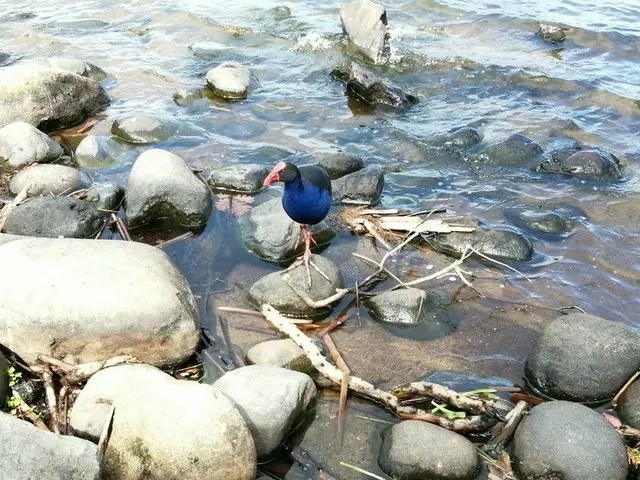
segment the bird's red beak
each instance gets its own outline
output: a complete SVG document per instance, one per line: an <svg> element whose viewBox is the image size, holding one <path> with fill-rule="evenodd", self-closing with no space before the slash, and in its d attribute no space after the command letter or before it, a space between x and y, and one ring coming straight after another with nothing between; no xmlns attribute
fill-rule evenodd
<svg viewBox="0 0 640 480"><path fill-rule="evenodd" d="M272 183L279 182L280 178L279 174L286 168L285 162L281 161L276 164L270 173L265 179L263 183L264 188Z"/></svg>

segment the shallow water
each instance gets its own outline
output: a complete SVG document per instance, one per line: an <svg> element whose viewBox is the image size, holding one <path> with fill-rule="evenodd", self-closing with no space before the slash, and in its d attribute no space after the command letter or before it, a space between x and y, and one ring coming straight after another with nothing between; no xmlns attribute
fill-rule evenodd
<svg viewBox="0 0 640 480"><path fill-rule="evenodd" d="M378 74L420 98L420 104L403 113L358 114L350 109L342 87L327 75L332 67L349 60L351 54L340 39L339 1L236 1L231 4L204 0L74 1L22 0L18 6L0 5L0 50L23 57L59 55L78 57L98 65L113 76L103 83L113 101L95 132L107 132L113 119L122 114L147 113L178 122L179 130L170 140L153 146L171 150L202 170L237 162L272 164L286 156L338 148L363 156L366 162L389 166L381 206L420 209L445 204L458 214L471 214L492 225L510 225L517 211L562 208L579 223L570 236L554 237L529 233L538 252L531 264L518 267L538 278L532 284L518 279L499 285L495 280L479 281L479 288L490 300L474 301L458 309L463 319L455 335L432 343L401 341L372 325L363 309L354 314L359 329L336 337L353 369L365 376L380 372L375 381L398 383L434 369L452 367L505 376L519 383L526 351L554 308L578 305L588 312L639 327L640 187L640 5L634 0L597 1L407 0L387 5L392 41L392 63L375 69ZM628 163L623 182L589 182L534 173L523 167L476 167L427 147L428 139L467 124L480 129L486 143L502 140L512 133L524 133L548 149L574 138L624 155ZM255 199L216 198L218 208L203 234L166 249L188 278L198 299L206 326L224 343L212 309L218 304L241 306L250 282L276 269L243 250L235 218L272 191ZM189 107L176 107L171 96L179 89L203 86L206 70L226 59L249 64L259 83L246 102L227 104L202 100ZM350 282L370 272L349 257L356 249L372 251L368 242L342 232L322 254L341 261ZM92 172L95 180L112 179L125 183L129 169L142 147L136 147L111 168ZM229 319L227 337L243 348L267 336L242 330L246 318ZM539 22L567 27L567 41L557 46L536 37ZM397 260L427 274L426 265L443 261L432 255ZM357 341L377 341L379 352L360 358ZM461 285L444 279L433 287L451 297ZM283 3L291 8L292 16L280 16L270 9ZM527 313L505 302L529 304L543 309ZM374 363L396 357L396 369ZM395 342L397 351L386 351L386 342Z"/></svg>

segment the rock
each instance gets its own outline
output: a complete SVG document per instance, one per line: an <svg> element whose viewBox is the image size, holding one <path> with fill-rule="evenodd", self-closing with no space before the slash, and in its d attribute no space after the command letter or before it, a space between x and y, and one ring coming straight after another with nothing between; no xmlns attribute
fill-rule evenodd
<svg viewBox="0 0 640 480"><path fill-rule="evenodd" d="M9 380L8 369L11 367L5 356L0 352L0 406L5 407L7 399L11 397L11 390L9 386Z"/></svg>
<svg viewBox="0 0 640 480"><path fill-rule="evenodd" d="M118 209L124 199L125 190L122 186L110 183L109 183L95 185L86 192L85 201L94 203L99 210L113 211Z"/></svg>
<svg viewBox="0 0 640 480"><path fill-rule="evenodd" d="M60 358L70 354L82 362L105 360L121 354L129 354L141 361L158 365L173 365L181 362L194 353L200 334L197 308L188 284L164 252L154 247L134 242L68 239L48 239L29 238L0 245L0 262L4 275L0 276L0 312L0 343L13 351L29 364L34 363L40 353Z"/></svg>
<svg viewBox="0 0 640 480"><path fill-rule="evenodd" d="M246 420L255 442L258 458L264 458L275 453L286 436L313 404L316 397L316 386L308 375L283 368L263 365L253 365L230 371L214 383L214 387L225 393L235 401Z"/></svg>
<svg viewBox="0 0 640 480"><path fill-rule="evenodd" d="M356 63L352 62L349 72L342 72L339 68L332 71L331 75L335 78L345 81L347 95L360 101L364 102L374 108L378 108L405 109L417 103L418 101L417 97L405 93L397 87L388 85L378 78L370 71L362 67Z"/></svg>
<svg viewBox="0 0 640 480"><path fill-rule="evenodd" d="M332 182L333 199L334 203L354 204L365 205L374 205L379 201L384 184L384 175L382 169L379 165L370 165L365 168L344 176Z"/></svg>
<svg viewBox="0 0 640 480"><path fill-rule="evenodd" d="M358 0L360 1L343 5L340 11L340 17L342 25L343 33L348 36L350 41L362 54L374 63L385 63L389 57L389 47L387 31L387 16L384 7L369 0Z"/></svg>
<svg viewBox="0 0 640 480"><path fill-rule="evenodd" d="M566 29L561 27L545 24L539 24L539 30L537 31L537 35L542 38L542 39L551 43L561 43L565 41L566 37Z"/></svg>
<svg viewBox="0 0 640 480"><path fill-rule="evenodd" d="M251 434L237 406L223 393L208 385L178 380L149 365L133 364L117 366L102 370L92 376L78 397L70 415L70 425L79 434L97 441L107 418L111 402L115 408L111 433L103 461L103 479L131 480L144 478L175 479L251 480L256 475L256 452Z"/></svg>
<svg viewBox="0 0 640 480"><path fill-rule="evenodd" d="M141 154L133 165L126 190L125 201L129 226L134 228L161 219L171 224L189 228L200 228L207 223L212 207L211 196L207 187L191 170L181 157L164 150L152 149Z"/></svg>
<svg viewBox="0 0 640 480"><path fill-rule="evenodd" d="M269 169L263 165L253 164L243 164L241 165L235 165L224 167L211 171L208 178L208 183L212 188L220 190L227 190L237 192L256 193L262 189L264 180L269 173Z"/></svg>
<svg viewBox="0 0 640 480"><path fill-rule="evenodd" d="M20 396L24 402L30 406L36 406L42 401L46 406L44 383L38 379L22 379L13 386L13 390Z"/></svg>
<svg viewBox="0 0 640 480"><path fill-rule="evenodd" d="M568 232L573 228L569 221L559 214L554 212L545 213L523 212L519 217L519 222L523 227L532 231L560 235Z"/></svg>
<svg viewBox="0 0 640 480"><path fill-rule="evenodd" d="M163 121L146 115L134 115L120 118L114 121L111 128L111 132L120 139L130 143L141 144L148 144L167 140L176 133L177 129L176 125L172 123Z"/></svg>
<svg viewBox="0 0 640 480"><path fill-rule="evenodd" d="M89 183L88 179L76 168L60 165L47 164L43 165L37 164L28 167L16 174L12 179L10 183L10 188L11 192L17 195L30 183L33 183L29 190L28 195L32 197L43 195L59 195L65 193L70 193L83 188Z"/></svg>
<svg viewBox="0 0 640 480"><path fill-rule="evenodd" d="M319 152L314 155L314 161L325 169L333 181L348 174L355 172L364 168L363 160L359 157L342 152Z"/></svg>
<svg viewBox="0 0 640 480"><path fill-rule="evenodd" d="M391 477L401 479L425 479L470 480L474 479L480 467L480 461L476 452L476 448L469 440L458 434L432 424L414 420L405 420L390 427L383 432L383 439L378 460L381 469Z"/></svg>
<svg viewBox="0 0 640 480"><path fill-rule="evenodd" d="M74 154L74 161L79 167L91 169L98 169L110 166L117 160L117 154L110 138L102 136L88 135L78 145Z"/></svg>
<svg viewBox="0 0 640 480"><path fill-rule="evenodd" d="M245 247L263 259L273 262L285 262L304 250L304 245L298 241L300 237L300 225L290 219L284 210L280 198L274 198L253 208L248 215L240 217L239 222ZM312 226L311 230L315 240L320 245L328 242L335 234L324 221L319 224Z"/></svg>
<svg viewBox="0 0 640 480"><path fill-rule="evenodd" d="M463 253L468 244L481 253L495 259L502 261L527 261L531 259L533 254L533 247L529 239L518 232L507 230L483 229L478 222L464 222L477 229L470 233L458 232L438 234L429 242L437 252L458 257Z"/></svg>
<svg viewBox="0 0 640 480"><path fill-rule="evenodd" d="M507 139L501 142L489 145L480 151L480 155L487 158L490 163L503 166L515 166L524 165L530 162L536 157L542 153L542 148L534 141L520 134L514 134Z"/></svg>
<svg viewBox="0 0 640 480"><path fill-rule="evenodd" d="M0 412L0 468L3 480L23 480L27 479L50 480L70 479L79 480L98 480L100 476L100 468L97 456L97 446L85 440L69 436L63 436L41 430L29 423L18 419L6 413Z"/></svg>
<svg viewBox="0 0 640 480"><path fill-rule="evenodd" d="M109 98L98 82L61 69L45 67L33 64L17 64L0 68L0 127L19 121L24 121L44 131L50 131L74 125L109 105Z"/></svg>
<svg viewBox="0 0 640 480"><path fill-rule="evenodd" d="M30 124L18 121L7 125L0 129L0 162L7 161L12 167L19 167L38 162L43 163L54 161L63 154L63 150L61 146L47 135L41 132L36 128Z"/></svg>
<svg viewBox="0 0 640 480"><path fill-rule="evenodd" d="M201 87L196 89L183 89L173 94L173 99L175 103L179 106L190 106L198 100L202 98L202 91Z"/></svg>
<svg viewBox="0 0 640 480"><path fill-rule="evenodd" d="M616 411L621 421L625 424L637 429L640 428L640 382L636 379L631 385L627 387L619 398L616 407Z"/></svg>
<svg viewBox="0 0 640 480"><path fill-rule="evenodd" d="M555 401L541 404L534 407L518 426L513 441L513 467L520 478L546 480L560 478L564 480L623 480L627 478L628 462L625 446L621 437L602 415L582 405L563 401Z"/></svg>
<svg viewBox="0 0 640 480"><path fill-rule="evenodd" d="M462 127L445 136L445 146L457 149L463 149L471 147L481 142L482 141L482 137L478 131L471 127Z"/></svg>
<svg viewBox="0 0 640 480"><path fill-rule="evenodd" d="M72 197L62 196L45 196L31 199L15 207L6 218L3 231L6 233L27 236L56 238L60 237L71 238L93 238L101 228L105 219L103 214L97 210L96 206L89 202Z"/></svg>
<svg viewBox="0 0 640 480"><path fill-rule="evenodd" d="M251 74L249 69L245 66L241 64L233 62L225 62L207 71L206 77L207 84L218 97L229 100L239 100L247 98L249 88L251 84Z"/></svg>
<svg viewBox="0 0 640 480"><path fill-rule="evenodd" d="M640 335L631 328L597 317L580 313L576 313L560 317L547 325L526 360L525 367L525 374L528 384L540 394L548 398L586 403L601 403L611 399L640 366Z"/></svg>
<svg viewBox="0 0 640 480"><path fill-rule="evenodd" d="M272 8L270 11L278 18L287 18L291 16L292 14L291 10L288 6L282 5L281 6L277 6Z"/></svg>
<svg viewBox="0 0 640 480"><path fill-rule="evenodd" d="M315 370L305 353L293 340L288 338L284 339L272 340L262 342L255 345L248 350L246 355L247 359L251 364L260 365L266 365L287 368L301 372L310 374Z"/></svg>
<svg viewBox="0 0 640 480"><path fill-rule="evenodd" d="M316 301L324 299L334 294L336 289L343 287L343 279L338 267L333 261L318 255L312 255L312 261L326 274L330 281L328 281L313 268L310 269L312 281L311 290L307 285L307 274L305 266L300 266L288 273L289 285L285 281L285 277L279 272L275 272L264 277L254 283L249 292L249 300L258 307L268 303L284 314L296 317L319 318L327 315L331 310L327 307L315 309L307 305L295 291L301 291Z"/></svg>
<svg viewBox="0 0 640 480"><path fill-rule="evenodd" d="M621 162L619 159L610 153L594 149L585 150L581 149L567 156L566 154L571 152L571 150L565 149L560 152L553 154L539 165L537 169L539 171L553 173L560 173L581 178L601 178L606 179L619 180L623 178Z"/></svg>
<svg viewBox="0 0 640 480"><path fill-rule="evenodd" d="M46 67L60 69L94 80L98 82L104 80L107 76L106 72L99 67L93 64L76 58L62 57L51 57L47 58L39 58L27 60L28 62L41 65Z"/></svg>

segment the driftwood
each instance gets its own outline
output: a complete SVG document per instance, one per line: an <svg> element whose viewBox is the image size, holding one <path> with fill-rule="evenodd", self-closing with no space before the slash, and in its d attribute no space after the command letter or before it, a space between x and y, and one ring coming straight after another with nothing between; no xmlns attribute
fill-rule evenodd
<svg viewBox="0 0 640 480"><path fill-rule="evenodd" d="M522 420L529 409L529 405L524 401L519 401L515 408L507 414L507 422L502 427L499 432L490 439L482 448L483 451L493 458L498 459L506 446L510 441L521 420Z"/></svg>
<svg viewBox="0 0 640 480"><path fill-rule="evenodd" d="M470 233L476 230L475 228L450 224L440 219L433 219L425 220L420 217L416 216L411 217L407 216L386 216L380 218L380 225L383 229L407 232L416 233L444 233L461 232Z"/></svg>

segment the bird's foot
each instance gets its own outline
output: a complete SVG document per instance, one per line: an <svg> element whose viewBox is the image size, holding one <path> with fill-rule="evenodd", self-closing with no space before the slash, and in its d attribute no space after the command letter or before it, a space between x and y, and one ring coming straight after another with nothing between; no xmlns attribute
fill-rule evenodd
<svg viewBox="0 0 640 480"><path fill-rule="evenodd" d="M318 267L316 263L309 258L306 259L304 255L297 258L288 268L281 272L281 276L299 267L304 265L306 269L307 275L307 285L309 290L312 286L312 280L310 268L312 268L317 271L320 275L330 282L330 278Z"/></svg>

